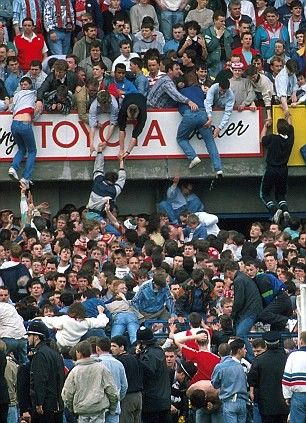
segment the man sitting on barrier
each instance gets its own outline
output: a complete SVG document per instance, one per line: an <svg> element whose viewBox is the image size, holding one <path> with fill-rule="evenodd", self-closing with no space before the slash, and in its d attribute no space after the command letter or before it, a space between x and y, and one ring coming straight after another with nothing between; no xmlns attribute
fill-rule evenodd
<svg viewBox="0 0 306 423"><path fill-rule="evenodd" d="M179 215L182 210L187 210L192 213L200 212L204 210L204 205L196 194L192 193L193 185L189 182L182 182L178 187L179 181L179 176L175 176L173 179L173 184L168 188L167 193L167 200L161 201L158 206L161 211L166 213L171 223L178 224L179 222Z"/></svg>
<svg viewBox="0 0 306 423"><path fill-rule="evenodd" d="M214 140L211 128L204 126L208 121L208 117L204 105L205 94L199 85L191 85L193 86L186 87L180 90L181 93L191 99L200 109L193 111L184 103L179 103L179 111L182 116L182 120L178 128L177 135L177 141L187 157L190 160L189 169L191 169L200 163L201 159L197 155L190 143L189 139L191 133L197 132L201 137L205 144L211 160L211 162L217 177L222 176L222 165L217 147Z"/></svg>

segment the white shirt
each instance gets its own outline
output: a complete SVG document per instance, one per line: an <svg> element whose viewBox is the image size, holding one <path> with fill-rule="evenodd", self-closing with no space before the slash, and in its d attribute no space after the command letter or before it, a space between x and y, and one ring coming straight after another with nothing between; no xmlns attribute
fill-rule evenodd
<svg viewBox="0 0 306 423"><path fill-rule="evenodd" d="M116 71L115 70L115 66L119 63L121 63L125 64L126 68L126 71L130 71L130 60L133 58L138 57L140 56L136 53L131 52L128 58L127 58L122 54L118 57L115 60L112 65L112 72Z"/></svg>
<svg viewBox="0 0 306 423"><path fill-rule="evenodd" d="M11 338L20 339L25 337L26 331L24 326L22 317L19 315L14 306L8 303L4 303L0 302L0 338L6 338L4 337Z"/></svg>

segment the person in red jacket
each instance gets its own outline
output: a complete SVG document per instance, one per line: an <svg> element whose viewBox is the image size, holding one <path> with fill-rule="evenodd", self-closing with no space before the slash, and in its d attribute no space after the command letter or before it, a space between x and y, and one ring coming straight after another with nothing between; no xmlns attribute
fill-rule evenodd
<svg viewBox="0 0 306 423"><path fill-rule="evenodd" d="M34 23L32 19L27 17L22 22L23 34L16 35L14 41L17 51L17 56L19 64L21 69L25 72L29 71L30 67L30 63L34 60L38 60L41 62L47 57L47 53L48 49L43 36L40 34L35 34L33 30L34 28Z"/></svg>
<svg viewBox="0 0 306 423"><path fill-rule="evenodd" d="M251 47L252 45L253 38L251 33L250 32L246 32L242 34L241 35L241 47L240 47L233 49L232 54L235 55L239 55L241 58L245 69L252 63L252 59L255 55L259 54L259 51Z"/></svg>

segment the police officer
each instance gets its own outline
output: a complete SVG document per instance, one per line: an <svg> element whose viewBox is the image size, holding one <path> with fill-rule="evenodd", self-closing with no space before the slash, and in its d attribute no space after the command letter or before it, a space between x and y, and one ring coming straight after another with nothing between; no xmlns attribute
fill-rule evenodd
<svg viewBox="0 0 306 423"><path fill-rule="evenodd" d="M61 397L61 392L64 381L64 366L63 361L59 353L52 349L46 342L48 338L48 329L44 323L35 319L30 324L27 331L29 347L33 349L34 354L32 359L30 371L30 392L33 412L32 419L32 423L63 423L63 407Z"/></svg>

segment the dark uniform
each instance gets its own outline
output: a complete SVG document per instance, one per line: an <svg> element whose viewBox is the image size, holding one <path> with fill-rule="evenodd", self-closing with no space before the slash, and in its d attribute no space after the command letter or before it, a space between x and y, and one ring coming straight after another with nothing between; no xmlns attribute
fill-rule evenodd
<svg viewBox="0 0 306 423"><path fill-rule="evenodd" d="M40 342L35 344L35 348L30 367L30 394L33 412L32 423L63 423L63 403L61 397L61 393L64 383L64 363L59 353L49 347L45 341L48 337L48 328L40 321L32 321L27 331L28 335L35 335L39 336ZM37 406L42 408L42 414L37 412Z"/></svg>
<svg viewBox="0 0 306 423"><path fill-rule="evenodd" d="M287 357L284 349L279 347L279 336L277 332L266 332L263 337L265 339L267 347L266 351L255 358L248 374L248 382L250 386L254 387L257 394L257 401L262 419L262 423L286 423L289 410L285 402L282 392L282 379Z"/></svg>
<svg viewBox="0 0 306 423"><path fill-rule="evenodd" d="M171 408L171 391L170 382L165 359L164 351L157 345L152 332L150 329L140 328L137 332L137 343L143 343L142 350L138 357L143 368L144 380L143 394L142 417L143 423L171 423L170 406Z"/></svg>

